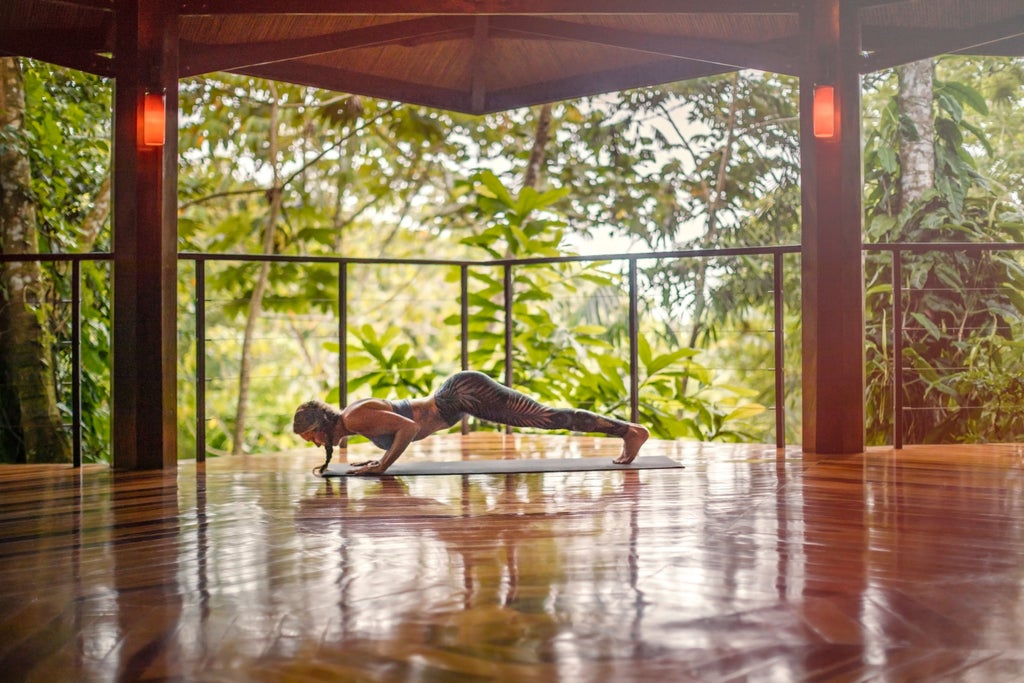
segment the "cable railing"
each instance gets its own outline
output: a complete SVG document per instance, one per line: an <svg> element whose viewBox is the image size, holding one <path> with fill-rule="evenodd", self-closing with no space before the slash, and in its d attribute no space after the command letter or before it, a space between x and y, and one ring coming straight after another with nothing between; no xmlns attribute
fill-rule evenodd
<svg viewBox="0 0 1024 683"><path fill-rule="evenodd" d="M64 425L71 433L72 462L74 467L81 467L83 458L82 407L82 314L81 310L82 298L82 264L88 262L112 262L114 255L106 253L84 253L80 254L0 254L0 264L21 262L54 263L69 263L71 267L68 299L61 299L58 304L69 307L70 333L64 343L70 350L69 376L65 382L69 385L70 397L67 408L70 413L69 422Z"/></svg>
<svg viewBox="0 0 1024 683"><path fill-rule="evenodd" d="M907 333L916 328L906 325L904 295L909 295L911 288L905 281L904 268L907 255L936 253L973 255L1004 251L1024 251L1024 243L987 242L983 243L953 242L932 242L928 243L879 243L862 245L865 253L887 253L891 255L892 314L892 395L893 447L902 450L906 437L906 416L908 411L919 410L938 410L934 408L907 405L906 393L908 368L905 363L907 348ZM963 409L979 409L979 406L959 406Z"/></svg>
<svg viewBox="0 0 1024 683"><path fill-rule="evenodd" d="M209 381L207 362L207 264L215 262L260 262L334 265L337 269L336 336L339 341L336 361L339 392L344 402L348 395L348 338L351 322L349 318L350 270L355 265L406 265L456 268L459 272L459 361L461 369L469 369L470 322L469 305L469 273L477 267L502 270L505 349L503 367L505 384L511 384L514 370L512 339L515 321L513 283L516 270L532 265L578 262L620 263L625 265L628 328L629 406L630 420L637 421L640 377L637 340L640 327L638 263L645 261L757 256L771 257L772 281L772 336L774 348L775 443L780 449L786 445L783 261L785 255L801 253L798 245L783 246L671 251L509 259L486 261L438 259L368 258L324 256L244 255L181 253L178 260L195 264L195 316L196 458L206 460L207 385ZM1024 243L887 243L863 245L864 253L890 254L892 274L891 333L887 335L892 346L892 443L897 450L906 444L906 414L927 408L907 404L906 389L912 368L906 368L907 335L918 329L905 321L907 287L905 265L908 254L1023 251ZM82 413L82 265L88 262L112 262L111 253L0 255L0 263L35 261L70 264L68 295L56 303L69 307L70 332L60 342L70 355L64 382L71 397L64 402L72 444L73 465L81 466L83 454Z"/></svg>
<svg viewBox="0 0 1024 683"><path fill-rule="evenodd" d="M783 263L784 255L800 253L799 245L696 249L653 252L498 259L488 261L420 258L371 258L332 256L240 255L181 253L178 259L195 263L196 349L196 457L200 462L206 458L206 415L207 355L206 342L207 264L229 262L313 264L329 264L337 267L337 323L338 355L336 360L339 392L342 404L347 404L349 365L347 338L350 330L349 308L350 270L355 265L404 265L455 268L459 269L459 337L461 370L469 369L470 321L470 300L469 281L471 269L501 269L504 344L503 355L504 384L511 385L513 380L514 274L517 269L537 265L592 262L624 264L627 283L627 323L629 382L628 387L630 420L638 422L640 374L638 339L640 323L638 274L640 261L762 256L771 257L772 283L772 334L774 349L775 443L778 448L785 448L785 363Z"/></svg>

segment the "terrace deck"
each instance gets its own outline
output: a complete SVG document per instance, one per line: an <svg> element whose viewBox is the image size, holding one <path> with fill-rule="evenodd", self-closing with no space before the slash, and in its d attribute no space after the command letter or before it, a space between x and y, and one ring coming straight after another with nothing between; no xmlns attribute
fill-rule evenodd
<svg viewBox="0 0 1024 683"><path fill-rule="evenodd" d="M172 472L114 472L102 467L14 466L0 467L0 669L5 680L389 681L552 680L648 681L817 680L1019 680L1024 670L1024 448L1018 445L878 449L856 456L818 457L767 447L650 441L642 453L678 459L686 469L319 480L309 473L321 456L311 450L183 463ZM619 442L589 437L475 434L438 436L416 444L407 459L613 456ZM365 444L349 448L353 460L372 453Z"/></svg>

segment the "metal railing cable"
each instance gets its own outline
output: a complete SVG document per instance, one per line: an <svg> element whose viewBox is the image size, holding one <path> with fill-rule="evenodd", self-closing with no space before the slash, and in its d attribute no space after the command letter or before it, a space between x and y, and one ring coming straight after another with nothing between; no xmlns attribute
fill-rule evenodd
<svg viewBox="0 0 1024 683"><path fill-rule="evenodd" d="M639 367L637 345L640 323L638 300L639 261L768 255L772 256L776 447L785 447L783 259L786 254L800 254L800 245L674 250L670 251L480 260L240 254L236 255L181 252L178 261L195 262L196 388L196 459L206 459L206 395L207 369L205 344L207 287L205 265L209 262L275 262L335 264L338 268L337 336L340 341L347 337L350 322L347 308L349 267L353 265L404 265L457 267L459 271L460 305L460 368L469 370L469 275L473 268L502 268L505 287L504 305L505 325L505 383L511 383L513 370L511 339L513 322L511 285L515 269L522 266L574 262L624 262L628 289L629 384L631 421L638 419ZM902 448L905 440L904 413L913 408L905 405L904 389L906 333L904 322L904 262L907 254L970 252L1024 251L1024 243L987 242L983 243L935 242L931 243L878 243L862 245L864 253L890 253L892 261L893 435L894 448ZM71 432L73 465L82 465L82 263L114 261L111 253L87 253L83 254L44 254L0 255L0 263L23 262L70 263L70 299L58 302L70 308L70 378L70 423L66 425ZM339 392L347 397L347 343L338 343Z"/></svg>
<svg viewBox="0 0 1024 683"><path fill-rule="evenodd" d="M472 268L500 268L502 272L504 329L504 383L511 386L514 371L513 354L514 305L513 286L515 269L523 266L566 263L625 263L628 283L629 391L629 410L632 421L638 421L640 373L638 345L639 324L638 289L638 261L757 256L771 256L772 260L775 415L775 443L778 448L785 447L784 353L783 296L783 257L787 254L798 254L802 250L799 245L674 250L652 252L517 258L486 260L279 255L256 254L238 255L185 252L179 254L179 261L194 261L196 277L196 459L202 462L206 456L205 422L206 350L205 346L206 264L216 262L260 262L314 264L332 264L337 267L338 353L338 384L342 405L348 401L348 360L346 339L349 331L348 297L349 293L349 267L355 265L405 265L451 267L459 269L460 299L460 368L469 370L469 274ZM462 427L464 433L468 429L464 420Z"/></svg>
<svg viewBox="0 0 1024 683"><path fill-rule="evenodd" d="M893 445L895 449L902 449L905 441L905 413L914 408L905 404L905 367L906 335L907 329L904 324L904 295L903 276L904 262L906 254L991 252L1000 251L1024 251L1024 243L985 242L981 243L961 242L929 242L927 243L875 243L863 245L863 252L891 253L892 263L892 307L893 325L892 332L893 374Z"/></svg>
<svg viewBox="0 0 1024 683"><path fill-rule="evenodd" d="M35 262L71 263L70 300L63 300L58 303L69 306L70 312L71 333L68 342L71 357L69 385L71 389L70 410L70 424L64 425L71 430L72 463L75 468L82 466L82 398L81 394L82 374L82 328L81 324L82 278L81 266L83 262L113 261L113 255L108 253L84 253L80 254L0 254L0 263Z"/></svg>

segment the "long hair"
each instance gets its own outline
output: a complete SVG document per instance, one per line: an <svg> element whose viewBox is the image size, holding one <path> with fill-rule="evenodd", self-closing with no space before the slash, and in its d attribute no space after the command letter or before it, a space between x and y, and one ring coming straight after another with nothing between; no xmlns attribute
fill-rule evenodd
<svg viewBox="0 0 1024 683"><path fill-rule="evenodd" d="M314 429L320 429L327 430L330 424L336 419L338 412L335 408L321 401L311 400L300 405L296 410L293 421L293 432L299 434Z"/></svg>

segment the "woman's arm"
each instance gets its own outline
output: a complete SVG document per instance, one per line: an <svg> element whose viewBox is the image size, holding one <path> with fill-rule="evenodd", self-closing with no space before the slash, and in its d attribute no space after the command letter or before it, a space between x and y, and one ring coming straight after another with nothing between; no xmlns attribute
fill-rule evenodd
<svg viewBox="0 0 1024 683"><path fill-rule="evenodd" d="M389 408L369 402L345 413L344 421L346 428L350 431L367 437L387 435L392 435L392 443L380 459L356 464L349 470L349 474L382 474L405 451L407 447L416 437L419 431L419 426L416 422L395 413Z"/></svg>

